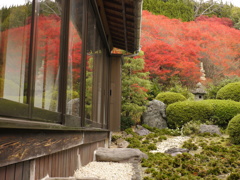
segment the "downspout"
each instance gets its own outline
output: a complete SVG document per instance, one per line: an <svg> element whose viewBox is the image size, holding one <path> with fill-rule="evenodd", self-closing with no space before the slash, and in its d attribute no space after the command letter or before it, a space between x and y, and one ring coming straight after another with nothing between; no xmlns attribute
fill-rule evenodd
<svg viewBox="0 0 240 180"><path fill-rule="evenodd" d="M139 48L138 50L133 53L135 54L122 55L121 58L122 66L124 63L124 58L127 57L133 57L138 56L141 49Z"/></svg>

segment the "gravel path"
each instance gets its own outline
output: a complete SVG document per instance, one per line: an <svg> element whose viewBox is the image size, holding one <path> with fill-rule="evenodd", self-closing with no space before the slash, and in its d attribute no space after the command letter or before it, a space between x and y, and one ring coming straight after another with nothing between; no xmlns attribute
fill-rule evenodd
<svg viewBox="0 0 240 180"><path fill-rule="evenodd" d="M91 162L87 165L81 168L75 172L75 177L78 178L95 178L103 180L132 180L133 176L136 172L134 170L133 164L129 163L123 163L103 162L97 162L93 161L95 162ZM157 143L157 150L151 151L152 153L156 153L158 152L163 153L168 149L173 148L177 148L181 147L184 142L185 141L189 139L191 137L183 136L175 136L177 137L168 138L168 139L161 142Z"/></svg>
<svg viewBox="0 0 240 180"><path fill-rule="evenodd" d="M133 166L131 163L122 163L104 162L90 162L89 164L81 168L75 172L75 177L78 178L97 178L103 180L131 180L133 175L134 175Z"/></svg>
<svg viewBox="0 0 240 180"><path fill-rule="evenodd" d="M186 141L191 138L187 136L175 136L177 137L168 138L168 139L163 141L159 143L157 143L157 150L153 150L149 152L155 153L160 152L160 153L164 153L167 150L171 148L180 148L184 142L185 141Z"/></svg>

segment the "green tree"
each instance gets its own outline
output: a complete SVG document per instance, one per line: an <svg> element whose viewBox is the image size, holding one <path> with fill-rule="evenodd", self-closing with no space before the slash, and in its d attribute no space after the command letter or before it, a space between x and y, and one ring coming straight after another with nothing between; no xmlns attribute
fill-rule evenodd
<svg viewBox="0 0 240 180"><path fill-rule="evenodd" d="M151 83L149 79L149 73L143 71L144 67L143 51L139 56L135 57L125 57L124 60L124 64L122 68L122 116L125 117L129 117L136 122L139 122L140 120L141 115L145 109L145 105L146 105L148 101L147 99L148 97L147 93L148 91L151 87Z"/></svg>
<svg viewBox="0 0 240 180"><path fill-rule="evenodd" d="M230 17L233 22L234 22L234 26L236 29L240 29L240 8L238 7L234 7L231 9L231 13Z"/></svg>
<svg viewBox="0 0 240 180"><path fill-rule="evenodd" d="M145 0L143 4L143 9L146 10L147 10L155 14L159 14L164 15L170 18L180 19L183 21L189 21L193 20L194 16L194 13L192 3L190 0Z"/></svg>

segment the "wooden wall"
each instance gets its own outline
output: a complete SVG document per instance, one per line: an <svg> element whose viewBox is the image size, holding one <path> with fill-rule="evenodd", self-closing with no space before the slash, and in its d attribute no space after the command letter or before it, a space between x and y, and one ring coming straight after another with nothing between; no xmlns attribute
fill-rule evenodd
<svg viewBox="0 0 240 180"><path fill-rule="evenodd" d="M7 166L3 167L0 168L0 180L29 180L30 178L30 161L26 161L24 162L23 162Z"/></svg>
<svg viewBox="0 0 240 180"><path fill-rule="evenodd" d="M44 177L48 174L51 177L68 177L74 175L74 171L80 167L85 165L92 161L94 157L94 151L99 147L105 147L105 141L101 141L93 143L86 144L73 148L56 153L46 156L31 160L18 163L11 165L5 166L0 168L0 180L38 180Z"/></svg>

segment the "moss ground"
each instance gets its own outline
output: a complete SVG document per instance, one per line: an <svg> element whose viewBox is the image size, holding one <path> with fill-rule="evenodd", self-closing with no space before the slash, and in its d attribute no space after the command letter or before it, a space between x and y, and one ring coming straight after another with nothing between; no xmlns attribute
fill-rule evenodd
<svg viewBox="0 0 240 180"><path fill-rule="evenodd" d="M143 180L177 180L175 179L184 180L213 180L217 179L234 180L240 180L240 145L231 144L227 135L217 136L213 136L208 134L202 135L192 135L190 139L184 143L183 147L191 149L190 153L186 153L180 154L174 157L170 155L162 153L151 153L150 151L157 147L153 146L158 142L166 139L175 135L180 135L176 132L173 132L173 130L168 130L160 131L155 129L151 134L143 137L140 137L130 130L127 132L133 134L132 138L125 139L130 142L129 147L138 148L142 151L148 154L149 158L142 161L143 176Z"/></svg>

